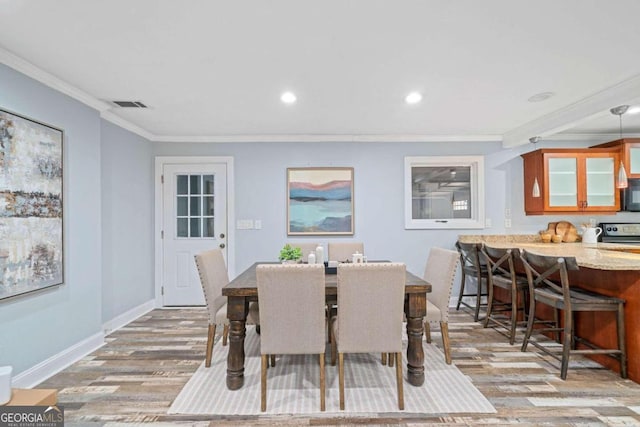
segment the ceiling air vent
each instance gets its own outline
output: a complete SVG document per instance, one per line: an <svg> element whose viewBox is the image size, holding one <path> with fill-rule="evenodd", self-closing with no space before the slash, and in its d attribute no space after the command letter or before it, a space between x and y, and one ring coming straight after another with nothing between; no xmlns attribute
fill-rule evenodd
<svg viewBox="0 0 640 427"><path fill-rule="evenodd" d="M119 107L124 108L147 108L147 106L141 102L139 101L111 101L111 102Z"/></svg>

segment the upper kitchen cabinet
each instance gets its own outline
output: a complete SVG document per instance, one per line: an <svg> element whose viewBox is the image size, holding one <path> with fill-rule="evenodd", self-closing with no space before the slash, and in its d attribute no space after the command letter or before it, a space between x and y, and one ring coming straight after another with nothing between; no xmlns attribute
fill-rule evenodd
<svg viewBox="0 0 640 427"><path fill-rule="evenodd" d="M640 138L625 138L597 145L595 147L601 147L619 150L620 158L625 167L627 174L629 178L640 178Z"/></svg>
<svg viewBox="0 0 640 427"><path fill-rule="evenodd" d="M619 160L618 152L609 148L592 148L588 149L540 149L522 155L524 162L525 210L527 215L560 214L614 213L620 210L620 196L615 184Z"/></svg>

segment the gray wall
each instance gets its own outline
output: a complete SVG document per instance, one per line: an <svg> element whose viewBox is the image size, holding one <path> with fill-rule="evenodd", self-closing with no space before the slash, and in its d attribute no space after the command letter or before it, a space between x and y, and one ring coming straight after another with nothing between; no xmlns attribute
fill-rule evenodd
<svg viewBox="0 0 640 427"><path fill-rule="evenodd" d="M0 365L13 365L15 375L87 338L101 331L101 274L102 267L101 230L100 119L97 112L68 97L46 87L5 66L0 64L0 106L15 112L64 129L64 268L65 282L62 286L28 295L0 301Z"/></svg>
<svg viewBox="0 0 640 427"><path fill-rule="evenodd" d="M153 198L153 162L151 154L151 142L104 120L101 122L102 216L102 321L106 322L129 310L154 298L153 275Z"/></svg>

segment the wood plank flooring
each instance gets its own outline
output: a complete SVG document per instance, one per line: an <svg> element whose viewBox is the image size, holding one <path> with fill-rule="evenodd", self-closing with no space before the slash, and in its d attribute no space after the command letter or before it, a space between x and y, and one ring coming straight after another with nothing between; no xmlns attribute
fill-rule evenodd
<svg viewBox="0 0 640 427"><path fill-rule="evenodd" d="M520 352L521 334L513 347L502 333L473 322L470 312L452 311L450 325L453 362L497 408L497 414L482 414L426 416L385 414L364 418L347 417L325 418L278 416L226 417L166 415L169 406L192 374L204 359L207 330L205 309L193 309L155 310L108 336L105 346L41 384L38 388L55 388L59 390L59 403L65 407L66 425L107 426L142 424L211 426L280 425L505 425L518 424L567 426L602 425L619 426L640 425L640 385L620 378L616 373L601 368L584 358L572 363L566 382L559 379L558 361L541 356L532 349L525 353ZM440 334L433 330L433 344L441 346Z"/></svg>

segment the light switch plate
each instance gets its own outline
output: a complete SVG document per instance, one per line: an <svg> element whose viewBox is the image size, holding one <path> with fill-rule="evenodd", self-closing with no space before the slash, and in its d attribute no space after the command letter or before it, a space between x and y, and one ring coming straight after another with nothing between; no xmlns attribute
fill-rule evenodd
<svg viewBox="0 0 640 427"><path fill-rule="evenodd" d="M254 224L253 220L249 219L244 219L246 220L237 220L236 225L236 229L240 230L253 229L254 225Z"/></svg>

